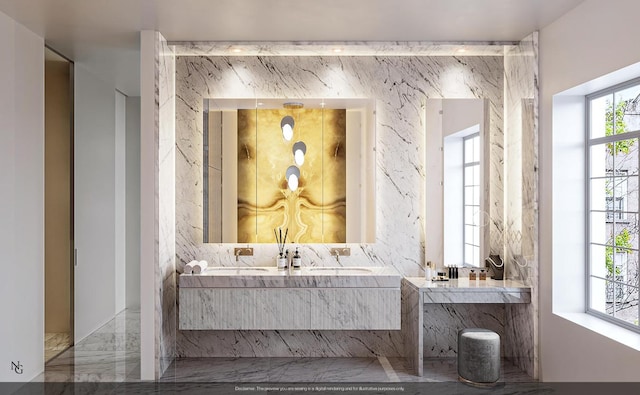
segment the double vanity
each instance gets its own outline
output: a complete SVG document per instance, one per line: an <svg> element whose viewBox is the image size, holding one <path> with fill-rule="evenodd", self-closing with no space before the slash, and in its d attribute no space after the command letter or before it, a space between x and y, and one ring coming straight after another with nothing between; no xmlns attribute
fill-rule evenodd
<svg viewBox="0 0 640 395"><path fill-rule="evenodd" d="M180 295L179 321L181 330L399 330L401 326L401 277L393 268L379 267L307 267L295 270L279 270L275 267L213 267L198 275L181 274L179 281Z"/></svg>
<svg viewBox="0 0 640 395"><path fill-rule="evenodd" d="M423 369L425 333L430 317L425 312L425 306L432 304L531 304L531 288L513 280L470 280L462 278L445 282L432 282L420 277L403 277L392 267L304 267L298 270L279 270L275 267L209 267L201 274L182 274L179 279L179 325L181 330L381 330L401 331L404 345L404 354L413 373L422 376Z"/></svg>

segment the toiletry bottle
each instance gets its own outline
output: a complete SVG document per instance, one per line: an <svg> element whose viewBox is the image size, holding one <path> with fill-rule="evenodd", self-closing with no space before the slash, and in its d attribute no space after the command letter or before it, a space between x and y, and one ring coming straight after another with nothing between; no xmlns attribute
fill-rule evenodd
<svg viewBox="0 0 640 395"><path fill-rule="evenodd" d="M476 280L477 278L477 273L476 275L475 270L472 269L469 274L469 280Z"/></svg>
<svg viewBox="0 0 640 395"><path fill-rule="evenodd" d="M292 267L290 259L291 259L289 254L289 250L286 250L285 253L286 264L286 268L290 268L289 269Z"/></svg>
<svg viewBox="0 0 640 395"><path fill-rule="evenodd" d="M301 267L301 257L299 254L298 248L296 248L295 252L292 259L292 265L294 269L300 269Z"/></svg>
<svg viewBox="0 0 640 395"><path fill-rule="evenodd" d="M279 254L277 258L277 266L278 270L285 270L287 267L287 261L284 255L283 254Z"/></svg>
<svg viewBox="0 0 640 395"><path fill-rule="evenodd" d="M426 263L425 272L425 279L431 281L433 277L433 275L431 265L431 261L429 261Z"/></svg>

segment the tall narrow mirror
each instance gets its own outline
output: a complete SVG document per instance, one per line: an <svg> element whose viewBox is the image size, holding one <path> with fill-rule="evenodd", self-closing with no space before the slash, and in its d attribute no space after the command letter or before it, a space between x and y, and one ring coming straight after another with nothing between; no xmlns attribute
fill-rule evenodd
<svg viewBox="0 0 640 395"><path fill-rule="evenodd" d="M488 188L487 165L488 155L487 134L489 130L485 99L429 99L426 103L426 153L427 165L426 188L426 258L437 265L462 266L482 266L487 253L489 213L488 204Z"/></svg>
<svg viewBox="0 0 640 395"><path fill-rule="evenodd" d="M203 195L204 243L275 243L274 229L280 229L288 235L287 241L298 243L363 243L375 241L375 164L374 101L366 99L207 99L204 104Z"/></svg>

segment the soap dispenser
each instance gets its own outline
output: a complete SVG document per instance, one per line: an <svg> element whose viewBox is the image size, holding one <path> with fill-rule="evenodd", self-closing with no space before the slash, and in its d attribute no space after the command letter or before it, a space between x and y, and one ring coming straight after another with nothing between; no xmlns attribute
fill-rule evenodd
<svg viewBox="0 0 640 395"><path fill-rule="evenodd" d="M301 257L298 250L298 247L296 247L295 253L294 253L292 261L292 265L293 269L300 269L301 267Z"/></svg>

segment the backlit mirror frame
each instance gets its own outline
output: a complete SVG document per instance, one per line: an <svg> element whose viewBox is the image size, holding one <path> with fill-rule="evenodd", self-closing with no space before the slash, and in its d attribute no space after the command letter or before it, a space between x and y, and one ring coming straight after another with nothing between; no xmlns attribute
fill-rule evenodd
<svg viewBox="0 0 640 395"><path fill-rule="evenodd" d="M204 100L203 115L203 243L274 243L273 230L269 228L269 236L264 228L258 231L259 221L255 218L256 228L255 237L238 241L238 159L240 155L237 140L238 110L253 111L264 110L282 110L285 103L300 103L303 109L331 110L344 109L346 113L346 149L346 236L343 243L375 243L375 172L376 164L375 99L329 99L253 98L249 99L237 98L209 98ZM291 145L291 166L297 166L295 147L302 148L295 136L288 142L283 134L284 130L280 130L279 139ZM310 242L302 240L302 244L333 242L319 238ZM220 132L214 132L211 122L221 124ZM284 168L282 176L295 173ZM217 145L211 141L214 136L221 141ZM298 242L290 233L288 241ZM313 148L304 144L304 153ZM256 183L256 202L258 202L258 188ZM212 174L218 174L217 179L212 181ZM289 111L294 115L297 110L293 108ZM274 136L275 131L269 130L270 136ZM283 186L287 186L287 180L283 179ZM287 228L285 221L281 227ZM218 199L211 198L219 195Z"/></svg>
<svg viewBox="0 0 640 395"><path fill-rule="evenodd" d="M425 154L426 158L425 201L426 205L425 222L425 259L436 267L449 266L462 266L484 267L484 260L489 253L490 230L488 225L490 220L489 198L489 162L490 154L489 133L490 127L489 104L487 99L427 99L425 103ZM474 228L478 243L473 259L465 259L465 241L464 232ZM463 158L465 141L477 133L479 138L478 157L467 161ZM475 183L479 187L474 187L464 181L465 162L479 165L478 179ZM470 205L472 200L466 191L478 191L476 202L479 204L479 210L473 211Z"/></svg>

